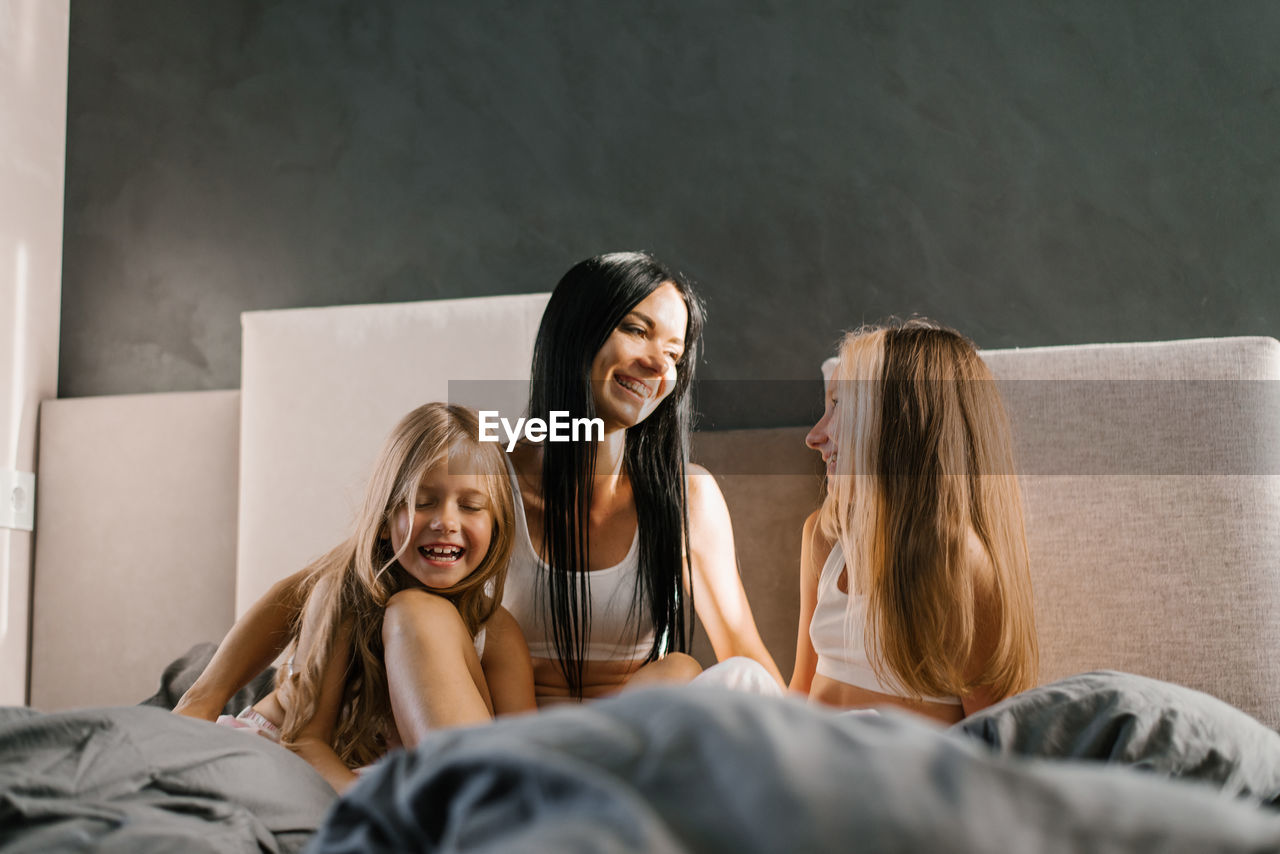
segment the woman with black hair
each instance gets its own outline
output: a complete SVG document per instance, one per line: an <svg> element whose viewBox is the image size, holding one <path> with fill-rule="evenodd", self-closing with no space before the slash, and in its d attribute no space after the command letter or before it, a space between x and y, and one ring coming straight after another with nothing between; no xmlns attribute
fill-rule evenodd
<svg viewBox="0 0 1280 854"><path fill-rule="evenodd" d="M689 396L703 319L701 305L685 280L644 253L613 253L580 261L560 280L545 311L535 345L528 416L549 421L552 411L602 420L603 436L591 442L521 444L508 457L518 525L503 605L515 616L530 645L539 703L598 696L635 684L688 681L701 670L689 653L689 604L695 608L719 660L739 657L754 660L751 677L783 681L754 624L737 570L730 519L721 491L705 469L688 463L691 404ZM300 573L280 581L234 625L207 668L177 704L175 712L213 720L231 695L278 656L300 607ZM388 605L383 632L394 631L396 646L410 651L400 661L387 656L388 679L414 680L418 664L435 656L429 614L411 611L419 597Z"/></svg>
<svg viewBox="0 0 1280 854"><path fill-rule="evenodd" d="M523 443L510 454L520 521L504 604L520 623L530 646L539 701L595 696L616 690L626 683L688 680L701 670L689 653L688 603L695 607L719 660L741 655L759 662L778 683L782 680L758 633L737 572L730 520L721 492L706 470L688 463L692 379L698 355L703 317L701 304L684 279L645 253L613 253L580 261L560 280L546 308L535 344L528 415L546 420L556 410L603 421L603 437L594 443Z"/></svg>

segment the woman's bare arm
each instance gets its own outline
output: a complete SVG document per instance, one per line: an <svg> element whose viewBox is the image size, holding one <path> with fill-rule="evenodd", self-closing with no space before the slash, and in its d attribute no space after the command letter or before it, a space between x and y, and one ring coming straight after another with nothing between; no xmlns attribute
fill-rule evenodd
<svg viewBox="0 0 1280 854"><path fill-rule="evenodd" d="M693 464L689 468L689 520L690 554L695 608L718 659L722 661L733 656L745 656L759 662L780 685L785 685L777 666L759 634L739 575L730 517L722 494L714 479L705 468Z"/></svg>
<svg viewBox="0 0 1280 854"><path fill-rule="evenodd" d="M489 691L495 715L515 714L536 710L532 664L528 647L518 623L505 608L499 606L486 624L486 635L481 665Z"/></svg>
<svg viewBox="0 0 1280 854"><path fill-rule="evenodd" d="M278 582L237 621L219 646L208 666L180 699L173 712L213 721L233 695L275 660L288 643L291 631L304 602L303 590L308 571L303 570Z"/></svg>

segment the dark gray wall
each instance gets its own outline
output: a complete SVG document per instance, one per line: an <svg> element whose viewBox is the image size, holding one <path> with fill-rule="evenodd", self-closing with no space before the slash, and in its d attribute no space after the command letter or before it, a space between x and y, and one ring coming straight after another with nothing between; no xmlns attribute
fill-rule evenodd
<svg viewBox="0 0 1280 854"><path fill-rule="evenodd" d="M986 347L1280 332L1280 3L1143 2L1042 3L936 0L869 2L467 3L205 0L72 0L61 395L237 387L241 310L547 290L573 261L604 250L646 247L697 279L709 308L704 379L810 377L842 329L888 315L922 313L962 329ZM716 427L804 421L805 402L759 400L757 407L716 403L707 414Z"/></svg>

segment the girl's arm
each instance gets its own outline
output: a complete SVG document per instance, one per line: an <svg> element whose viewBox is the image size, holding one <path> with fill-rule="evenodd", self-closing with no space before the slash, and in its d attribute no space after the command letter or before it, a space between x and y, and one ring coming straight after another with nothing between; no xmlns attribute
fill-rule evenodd
<svg viewBox="0 0 1280 854"><path fill-rule="evenodd" d="M761 664L781 686L785 684L756 627L738 570L730 517L722 494L714 479L706 469L697 465L689 465L689 547L695 608L718 659L722 661L733 656L747 656Z"/></svg>
<svg viewBox="0 0 1280 854"><path fill-rule="evenodd" d="M504 607L499 606L485 625L486 636L481 664L490 695L495 716L536 710L535 693L531 658L524 636L517 622Z"/></svg>
<svg viewBox="0 0 1280 854"><path fill-rule="evenodd" d="M807 695L816 671L817 657L810 635L810 626L816 606L818 583L822 565L831 545L820 533L818 523L819 511L814 511L806 520L803 527L800 567L800 608L796 649L795 664L789 687L791 691Z"/></svg>
<svg viewBox="0 0 1280 854"><path fill-rule="evenodd" d="M234 694L274 661L289 641L291 630L304 602L302 592L308 571L303 570L277 583L237 621L219 646L212 659L200 676L180 699L173 712L213 721Z"/></svg>
<svg viewBox="0 0 1280 854"><path fill-rule="evenodd" d="M337 754L332 745L333 732L337 724L351 651L350 624L344 624L339 630L322 676L319 696L313 716L302 729L296 739L286 746L311 764L339 795L357 780L357 776ZM299 648L300 654L306 640L305 636Z"/></svg>

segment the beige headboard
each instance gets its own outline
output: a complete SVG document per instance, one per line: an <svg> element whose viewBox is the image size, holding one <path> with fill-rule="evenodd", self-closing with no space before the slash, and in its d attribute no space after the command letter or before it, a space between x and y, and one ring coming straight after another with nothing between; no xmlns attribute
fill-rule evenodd
<svg viewBox="0 0 1280 854"><path fill-rule="evenodd" d="M450 382L477 381L517 397L516 408L523 409L534 340L548 294L537 294L409 303L244 313L241 398L239 539L236 584L236 613L241 613L275 581L301 568L345 537L381 442L402 415L423 402L451 399ZM477 401L462 399L453 401L477 405Z"/></svg>
<svg viewBox="0 0 1280 854"><path fill-rule="evenodd" d="M1269 653L1280 646L1280 578L1272 556L1280 554L1280 401L1280 343L1264 337L993 351L983 354L1000 380L1012 414L1027 508L1045 679L1103 666L1135 671L1204 689L1280 724L1280 663ZM268 583L334 541L334 530L351 512L344 479L360 478L383 431L405 408L436 393L427 385L390 405L377 371L417 333L405 306L246 314L239 608ZM758 623L785 674L793 662L800 521L820 500L819 460L802 446L805 429L699 434L694 457L717 472L731 506L742 572ZM510 377L526 363L540 305L529 299L525 315L491 312L484 300L420 305L424 316L476 310L484 333L528 323L524 349L510 348L507 366L469 367L471 377ZM383 341L376 353L342 344L348 316L362 329L361 339ZM308 488L291 493L285 485L298 480ZM283 510L300 527L284 528ZM325 516L316 496L329 496ZM307 502L286 508L286 496Z"/></svg>
<svg viewBox="0 0 1280 854"><path fill-rule="evenodd" d="M984 355L1001 383L1013 422L1028 525L1044 681L1095 668L1126 670L1189 685L1227 700L1276 728L1280 722L1280 548L1280 342L1269 338L1233 338L992 351Z"/></svg>
<svg viewBox="0 0 1280 854"><path fill-rule="evenodd" d="M84 705L135 704L156 691L163 667L195 643L220 638L233 619L236 528L239 392L209 392L115 396L45 401L41 406L32 633L30 703L47 710Z"/></svg>
<svg viewBox="0 0 1280 854"><path fill-rule="evenodd" d="M400 414L425 400L449 397L449 379L492 380L521 389L545 295L251 313L244 317L243 391L52 402L42 414L34 616L32 700L41 707L138 700L152 691L160 666L196 639L216 639L230 622L229 601L240 611L275 579L295 570L342 537L377 445ZM1280 404L1280 343L1248 338L986 352L1007 393L1020 457L1046 679L1101 666L1131 670L1208 690L1276 727L1280 720L1280 578ZM785 674L794 656L799 524L820 498L817 456L803 448L804 426L780 430L703 433L695 438L695 458L717 473L730 506L744 581L763 634ZM113 693L125 673L135 687ZM79 548L87 531L93 549Z"/></svg>

